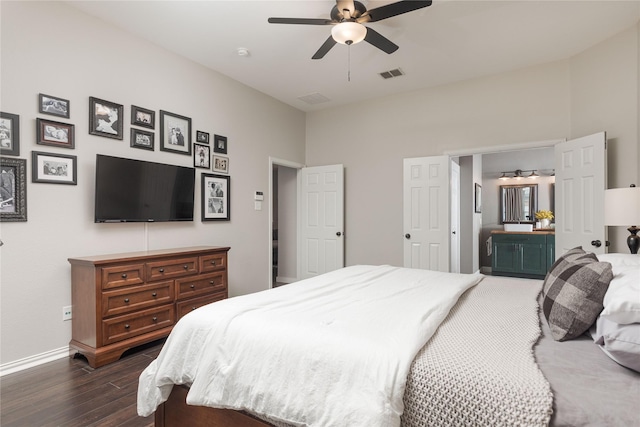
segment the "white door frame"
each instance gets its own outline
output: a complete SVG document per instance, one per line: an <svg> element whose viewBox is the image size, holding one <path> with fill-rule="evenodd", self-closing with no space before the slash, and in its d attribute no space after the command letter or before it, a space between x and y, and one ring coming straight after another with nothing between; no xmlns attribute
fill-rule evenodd
<svg viewBox="0 0 640 427"><path fill-rule="evenodd" d="M302 169L306 165L299 163L273 157L269 157L268 180L268 237L267 241L268 245L268 263L267 267L269 288L273 287L272 279L273 253L273 238L272 234L273 212L274 205L273 194L273 169L274 165L282 166L295 169ZM299 217L299 209L297 213L297 232L299 236L299 228L300 224ZM298 179L296 192L299 192L300 185L299 176ZM299 278L299 270L295 273Z"/></svg>

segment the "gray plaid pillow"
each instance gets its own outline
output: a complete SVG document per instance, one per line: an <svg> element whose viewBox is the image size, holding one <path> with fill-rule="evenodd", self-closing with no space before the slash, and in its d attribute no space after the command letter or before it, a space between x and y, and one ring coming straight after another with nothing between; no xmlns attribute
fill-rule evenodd
<svg viewBox="0 0 640 427"><path fill-rule="evenodd" d="M597 257L591 253L587 253L580 248L574 248L563 255L556 261L545 278L543 289L543 310L551 331L553 338L558 341L570 340L581 335L590 328L603 308L603 298L613 277L611 264L606 262L598 262Z"/></svg>

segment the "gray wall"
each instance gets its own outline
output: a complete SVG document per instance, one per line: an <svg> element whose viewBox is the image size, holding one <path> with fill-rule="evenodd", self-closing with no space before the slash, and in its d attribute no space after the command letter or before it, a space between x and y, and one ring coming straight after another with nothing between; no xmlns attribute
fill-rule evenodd
<svg viewBox="0 0 640 427"><path fill-rule="evenodd" d="M78 186L33 183L27 178L28 222L1 224L1 237L5 244L1 249L1 341L0 364L66 347L71 337L71 322L62 322L62 306L71 305L69 257L198 245L232 246L229 255L229 291L232 296L268 289L270 270L266 240L270 227L267 210L254 211L254 191L263 191L268 200L269 156L304 163L304 114L261 93L100 21L62 3L52 2L3 2L1 6L1 111L21 115L21 158L28 159L28 173L31 174L31 150L78 156ZM192 157L173 153L135 149L129 146L129 117L131 104L155 110L158 119L160 109L191 117L194 139L196 130L228 136L231 184L231 222L200 222L200 169L196 170L195 221L191 223L119 224L97 224L93 223L94 167L96 153L190 166L194 166ZM35 118L40 117L57 118L38 114L37 103L39 93L63 97L71 101L71 118L63 121L76 125L76 148L72 150L35 144ZM88 96L98 97L124 105L124 141L88 135ZM157 122L155 133L158 145L159 126Z"/></svg>
<svg viewBox="0 0 640 427"><path fill-rule="evenodd" d="M638 182L638 100L639 24L630 29L570 59L449 85L374 100L363 103L307 114L306 145L306 163L310 165L341 163L345 166L346 186L346 264L383 263L403 265L402 187L402 158L437 155L457 150L578 137L605 130L610 142L608 166L610 187L626 186L632 182ZM619 228L610 232L612 243L611 252L626 252L626 232ZM345 117L357 125L343 129L338 133L328 133L327 129ZM381 206L378 202L380 195L384 195L386 203Z"/></svg>

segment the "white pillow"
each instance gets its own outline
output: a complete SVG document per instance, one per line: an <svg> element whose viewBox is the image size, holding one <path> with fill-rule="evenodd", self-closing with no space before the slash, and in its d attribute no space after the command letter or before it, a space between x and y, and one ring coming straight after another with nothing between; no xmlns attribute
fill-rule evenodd
<svg viewBox="0 0 640 427"><path fill-rule="evenodd" d="M614 276L604 297L603 302L604 308L600 315L609 320L621 324L640 323L640 256L629 254L603 254L597 256L600 261L611 263Z"/></svg>
<svg viewBox="0 0 640 427"><path fill-rule="evenodd" d="M635 371L640 372L640 323L621 325L603 318L599 318L596 323L596 327L592 329L592 336L596 344L611 358L618 363Z"/></svg>

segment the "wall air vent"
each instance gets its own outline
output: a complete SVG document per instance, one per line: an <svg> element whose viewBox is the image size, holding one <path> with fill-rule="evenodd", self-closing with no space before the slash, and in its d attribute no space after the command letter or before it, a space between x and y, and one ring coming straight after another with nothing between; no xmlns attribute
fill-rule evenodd
<svg viewBox="0 0 640 427"><path fill-rule="evenodd" d="M382 72L380 74L384 79L388 79L401 76L405 74L400 68L399 68L388 71Z"/></svg>
<svg viewBox="0 0 640 427"><path fill-rule="evenodd" d="M298 99L308 104L313 105L322 103L330 101L330 99L323 95L319 93L314 93L299 97L298 98Z"/></svg>

